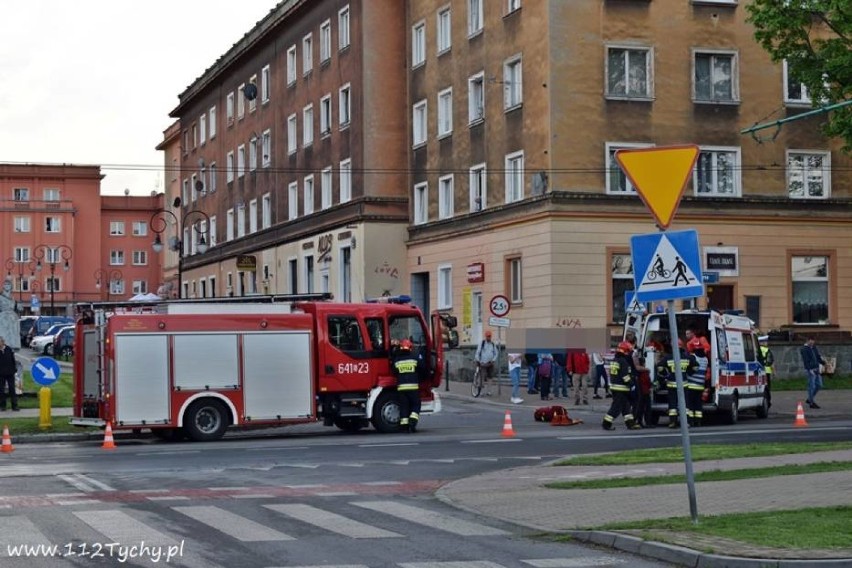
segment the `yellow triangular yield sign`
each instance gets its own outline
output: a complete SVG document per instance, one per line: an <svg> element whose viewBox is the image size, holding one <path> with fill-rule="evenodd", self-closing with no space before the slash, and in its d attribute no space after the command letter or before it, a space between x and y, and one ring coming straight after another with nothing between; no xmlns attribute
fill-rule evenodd
<svg viewBox="0 0 852 568"><path fill-rule="evenodd" d="M676 146L618 150L614 156L650 211L661 229L666 229L671 222L677 209L698 155L699 149L696 145Z"/></svg>

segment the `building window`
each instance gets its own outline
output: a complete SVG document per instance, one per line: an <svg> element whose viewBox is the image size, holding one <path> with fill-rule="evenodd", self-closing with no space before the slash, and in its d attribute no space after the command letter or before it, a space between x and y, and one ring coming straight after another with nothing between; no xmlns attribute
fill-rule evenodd
<svg viewBox="0 0 852 568"><path fill-rule="evenodd" d="M43 197L44 201L60 201L60 190L56 188L45 188L43 191Z"/></svg>
<svg viewBox="0 0 852 568"><path fill-rule="evenodd" d="M304 257L305 275L306 293L310 294L314 293L315 270L314 263L314 255L308 255Z"/></svg>
<svg viewBox="0 0 852 568"><path fill-rule="evenodd" d="M306 147L312 145L314 133L313 130L313 109L312 104L310 104L303 109L303 146Z"/></svg>
<svg viewBox="0 0 852 568"><path fill-rule="evenodd" d="M217 187L217 167L215 162L212 162L209 167L209 192L212 193L216 191Z"/></svg>
<svg viewBox="0 0 852 568"><path fill-rule="evenodd" d="M148 232L148 226L146 222L142 221L132 221L132 235L138 237L142 237L147 236Z"/></svg>
<svg viewBox="0 0 852 568"><path fill-rule="evenodd" d="M244 97L245 84L240 84L237 89L237 94L236 92L237 100L237 118L241 120L245 115L245 95Z"/></svg>
<svg viewBox="0 0 852 568"><path fill-rule="evenodd" d="M482 163L471 168L469 172L470 194L470 212L476 212L485 209L487 205L487 187L486 164Z"/></svg>
<svg viewBox="0 0 852 568"><path fill-rule="evenodd" d="M741 170L739 149L722 148L718 149L708 148L701 148L696 163L693 176L693 182L696 196L703 196L737 197L741 195L740 186L741 188L740 178Z"/></svg>
<svg viewBox="0 0 852 568"><path fill-rule="evenodd" d="M237 238L245 237L246 231L246 209L244 203L237 204L236 210Z"/></svg>
<svg viewBox="0 0 852 568"><path fill-rule="evenodd" d="M338 41L339 49L342 50L350 45L350 12L348 4L338 12Z"/></svg>
<svg viewBox="0 0 852 568"><path fill-rule="evenodd" d="M197 174L192 174L189 187L190 189L190 194L192 202L194 202L197 200L198 192L198 178Z"/></svg>
<svg viewBox="0 0 852 568"><path fill-rule="evenodd" d="M513 304L517 304L522 303L523 299L522 290L522 257L507 258L505 267L507 278L506 287L509 300Z"/></svg>
<svg viewBox="0 0 852 568"><path fill-rule="evenodd" d="M424 182L414 186L414 208L413 212L414 222L415 225L428 222L428 184Z"/></svg>
<svg viewBox="0 0 852 568"><path fill-rule="evenodd" d="M13 188L13 197L14 201L29 201L29 188Z"/></svg>
<svg viewBox="0 0 852 568"><path fill-rule="evenodd" d="M132 254L132 261L133 265L143 266L148 264L147 261L147 251L143 250L135 250Z"/></svg>
<svg viewBox="0 0 852 568"><path fill-rule="evenodd" d="M304 178L303 190L304 192L303 196L304 200L303 206L304 214L307 215L313 213L314 209L314 180L313 175Z"/></svg>
<svg viewBox="0 0 852 568"><path fill-rule="evenodd" d="M791 260L792 282L792 300L793 324L829 324L829 256L792 256Z"/></svg>
<svg viewBox="0 0 852 568"><path fill-rule="evenodd" d="M202 114L199 118L199 131L200 141L202 145L206 144L207 134L207 119L206 114Z"/></svg>
<svg viewBox="0 0 852 568"><path fill-rule="evenodd" d="M15 247L14 254L14 261L18 263L28 262L30 259L30 249L27 247Z"/></svg>
<svg viewBox="0 0 852 568"><path fill-rule="evenodd" d="M452 294L453 290L452 285L452 265L439 265L437 270L438 292L438 309L451 309L453 306L453 301Z"/></svg>
<svg viewBox="0 0 852 568"><path fill-rule="evenodd" d="M216 137L217 130L217 126L216 122L217 118L217 110L215 105L209 109L209 137L211 140Z"/></svg>
<svg viewBox="0 0 852 568"><path fill-rule="evenodd" d="M134 280L132 284L133 288L132 287L132 292L134 295L139 294L147 294L147 282L144 280Z"/></svg>
<svg viewBox="0 0 852 568"><path fill-rule="evenodd" d="M333 198L332 173L332 168L329 167L322 170L321 175L321 209L326 209L331 207Z"/></svg>
<svg viewBox="0 0 852 568"><path fill-rule="evenodd" d="M468 31L469 37L482 31L484 18L483 11L483 0L468 0Z"/></svg>
<svg viewBox="0 0 852 568"><path fill-rule="evenodd" d="M298 294L298 259L293 258L288 260L288 270L289 292L291 294Z"/></svg>
<svg viewBox="0 0 852 568"><path fill-rule="evenodd" d="M351 247L345 246L340 249L340 286L341 298L343 302L352 302L352 274L351 251Z"/></svg>
<svg viewBox="0 0 852 568"><path fill-rule="evenodd" d="M352 198L352 182L351 159L347 159L340 162L340 203L344 203L349 202Z"/></svg>
<svg viewBox="0 0 852 568"><path fill-rule="evenodd" d="M452 117L453 108L452 99L452 88L448 88L438 93L438 138L451 134L453 126Z"/></svg>
<svg viewBox="0 0 852 568"><path fill-rule="evenodd" d="M125 263L124 251L120 250L112 250L110 253L110 265L124 265Z"/></svg>
<svg viewBox="0 0 852 568"><path fill-rule="evenodd" d="M312 34L308 34L302 39L303 55L303 75L308 75L312 70Z"/></svg>
<svg viewBox="0 0 852 568"><path fill-rule="evenodd" d="M412 27L412 67L416 67L425 63L426 51L426 31L425 22L420 21Z"/></svg>
<svg viewBox="0 0 852 568"><path fill-rule="evenodd" d="M325 20L320 27L320 62L324 63L331 59L331 25L330 20Z"/></svg>
<svg viewBox="0 0 852 568"><path fill-rule="evenodd" d="M798 105L809 106L813 103L807 87L791 74L786 59L783 63L784 102L793 105Z"/></svg>
<svg viewBox="0 0 852 568"><path fill-rule="evenodd" d="M262 228L265 229L271 227L272 222L271 213L271 196L268 192L262 196Z"/></svg>
<svg viewBox="0 0 852 568"><path fill-rule="evenodd" d="M125 236L125 223L122 221L110 221L110 236Z"/></svg>
<svg viewBox="0 0 852 568"><path fill-rule="evenodd" d="M231 183L235 180L234 171L234 154L232 151L227 153L226 158L226 182Z"/></svg>
<svg viewBox="0 0 852 568"><path fill-rule="evenodd" d="M439 219L445 219L453 216L454 212L454 175L448 175L439 178Z"/></svg>
<svg viewBox="0 0 852 568"><path fill-rule="evenodd" d="M261 75L261 89L260 87L261 102L264 103L268 102L270 98L271 86L270 65L267 65L262 68Z"/></svg>
<svg viewBox="0 0 852 568"><path fill-rule="evenodd" d="M262 134L261 153L262 151L262 168L268 168L271 164L271 132L268 128Z"/></svg>
<svg viewBox="0 0 852 568"><path fill-rule="evenodd" d="M45 292L61 292L61 282L59 278L45 278Z"/></svg>
<svg viewBox="0 0 852 568"><path fill-rule="evenodd" d="M631 149L652 147L652 144L636 143L606 143L606 189L607 193L623 194L636 194L635 188L625 174L615 157L617 151L623 149Z"/></svg>
<svg viewBox="0 0 852 568"><path fill-rule="evenodd" d="M234 209L232 208L227 210L226 227L226 240L231 242L234 238L235 233L234 229L235 227L234 216Z"/></svg>
<svg viewBox="0 0 852 568"><path fill-rule="evenodd" d="M331 128L332 113L331 96L327 95L320 99L320 124L321 136L326 136L330 134Z"/></svg>
<svg viewBox="0 0 852 568"><path fill-rule="evenodd" d="M524 153L521 151L506 156L505 161L506 193L505 197L506 203L510 203L524 199Z"/></svg>
<svg viewBox="0 0 852 568"><path fill-rule="evenodd" d="M504 97L504 109L510 109L522 104L523 99L522 80L522 59L519 54L507 60L503 65Z"/></svg>
<svg viewBox="0 0 852 568"><path fill-rule="evenodd" d="M446 7L438 11L437 18L437 50L438 54L448 51L451 47L452 36L451 35L452 30L451 25L451 11L450 7Z"/></svg>
<svg viewBox="0 0 852 568"><path fill-rule="evenodd" d="M506 7L507 5L507 14L511 13L521 8L521 0L506 0L507 2Z"/></svg>
<svg viewBox="0 0 852 568"><path fill-rule="evenodd" d="M298 183L294 181L288 185L288 205L289 219L292 220L298 218Z"/></svg>
<svg viewBox="0 0 852 568"><path fill-rule="evenodd" d="M287 82L289 87L295 84L297 77L297 61L296 46L291 44L287 51Z"/></svg>
<svg viewBox="0 0 852 568"><path fill-rule="evenodd" d="M226 119L229 125L233 124L235 115L235 99L234 92L227 93L226 102Z"/></svg>
<svg viewBox="0 0 852 568"><path fill-rule="evenodd" d="M787 151L787 186L789 198L797 199L822 199L830 197L830 152Z"/></svg>
<svg viewBox="0 0 852 568"><path fill-rule="evenodd" d="M257 220L258 206L257 199L252 199L249 204L249 217L248 219L249 225L248 229L250 234L257 232L258 228L257 224Z"/></svg>
<svg viewBox="0 0 852 568"><path fill-rule="evenodd" d="M485 95L484 84L484 71L472 76L468 80L468 105L469 123L475 123L485 119L485 103L484 99Z"/></svg>
<svg viewBox="0 0 852 568"><path fill-rule="evenodd" d="M652 94L652 63L653 59L651 50L646 48L608 47L606 64L607 88L607 96L614 98L650 98Z"/></svg>
<svg viewBox="0 0 852 568"><path fill-rule="evenodd" d="M413 137L413 144L415 147L423 144L426 142L427 130L427 100L421 100L413 106L413 121L412 125Z"/></svg>
<svg viewBox="0 0 852 568"><path fill-rule="evenodd" d="M215 215L210 217L209 230L209 246L212 247L217 244L217 222L216 224L217 219Z"/></svg>
<svg viewBox="0 0 852 568"><path fill-rule="evenodd" d="M245 173L246 161L246 154L244 145L239 145L237 149L237 177L243 177Z"/></svg>
<svg viewBox="0 0 852 568"><path fill-rule="evenodd" d="M736 53L720 53L694 52L694 81L693 85L695 102L730 103L738 101L737 62Z"/></svg>
<svg viewBox="0 0 852 568"><path fill-rule="evenodd" d="M110 295L120 295L124 294L125 288L124 280L119 279L111 280L109 284L110 290Z"/></svg>
<svg viewBox="0 0 852 568"><path fill-rule="evenodd" d="M257 165L257 138L253 136L249 142L249 158L248 165L249 171L253 172L256 171Z"/></svg>
<svg viewBox="0 0 852 568"><path fill-rule="evenodd" d="M288 154L294 154L297 150L297 119L295 114L293 114L288 117L287 125L288 131Z"/></svg>
<svg viewBox="0 0 852 568"><path fill-rule="evenodd" d="M257 101L256 95L255 98L248 100L249 112L252 113L256 111ZM253 86L255 90L255 95L259 94L258 93L257 88L257 76L253 75L249 81L249 86ZM242 91L243 95L246 91ZM244 96L240 99L247 97Z"/></svg>
<svg viewBox="0 0 852 568"><path fill-rule="evenodd" d="M634 273L631 254L613 253L610 258L611 270L611 290L612 294L611 299L612 321L618 323L623 323L626 317L625 294L628 291L634 289Z"/></svg>
<svg viewBox="0 0 852 568"><path fill-rule="evenodd" d="M339 89L339 124L341 128L348 126L351 119L351 87L348 83Z"/></svg>
<svg viewBox="0 0 852 568"><path fill-rule="evenodd" d="M30 217L26 216L19 217L15 216L14 219L14 232L30 232L31 228L31 221Z"/></svg>

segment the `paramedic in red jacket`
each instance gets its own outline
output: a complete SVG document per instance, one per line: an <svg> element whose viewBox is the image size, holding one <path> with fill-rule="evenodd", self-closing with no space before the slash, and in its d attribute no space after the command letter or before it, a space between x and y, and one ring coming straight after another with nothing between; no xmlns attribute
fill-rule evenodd
<svg viewBox="0 0 852 568"><path fill-rule="evenodd" d="M630 409L629 394L632 382L634 378L632 374L632 360L633 344L627 341L622 341L618 345L614 359L610 366L611 391L613 395L613 401L609 410L602 420L602 427L606 430L612 430L614 421L619 415L624 414L625 423L628 429L637 429L642 428L635 421Z"/></svg>
<svg viewBox="0 0 852 568"><path fill-rule="evenodd" d="M573 392L575 405L580 405L582 400L582 404L589 405L588 386L591 365L589 356L585 351L568 349L566 370L573 378Z"/></svg>

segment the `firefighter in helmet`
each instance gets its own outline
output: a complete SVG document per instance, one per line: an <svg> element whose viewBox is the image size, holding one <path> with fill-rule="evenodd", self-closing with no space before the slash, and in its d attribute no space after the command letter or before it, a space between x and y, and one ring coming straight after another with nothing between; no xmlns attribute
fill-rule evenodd
<svg viewBox="0 0 852 568"><path fill-rule="evenodd" d="M668 353L661 363L661 373L664 377L668 393L668 417L669 419L668 428L676 428L679 424L679 417L678 396L675 363L673 353ZM695 357L687 352L682 339L678 339L678 349L682 378L686 381L687 377L695 374L695 370L698 365Z"/></svg>
<svg viewBox="0 0 852 568"><path fill-rule="evenodd" d="M611 406L601 423L604 430L612 430L614 420L623 414L627 429L641 429L640 425L636 423L631 411L629 396L631 385L634 379L632 372L632 361L633 345L628 341L623 341L618 344L613 362L610 365L610 387L613 398Z"/></svg>
<svg viewBox="0 0 852 568"><path fill-rule="evenodd" d="M416 432L420 408L419 381L422 369L420 361L413 352L413 345L411 339L402 339L392 356L392 372L397 378L397 387L400 397L400 426L403 431Z"/></svg>

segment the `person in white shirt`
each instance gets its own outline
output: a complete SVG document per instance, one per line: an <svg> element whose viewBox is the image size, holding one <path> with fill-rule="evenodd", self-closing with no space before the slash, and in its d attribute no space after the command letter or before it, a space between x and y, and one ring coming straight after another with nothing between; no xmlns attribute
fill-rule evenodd
<svg viewBox="0 0 852 568"><path fill-rule="evenodd" d="M488 387L488 380L493 379L496 369L498 354L497 346L492 341L492 333L490 330L485 332L485 339L482 340L476 352L475 357L476 364L480 368L480 372L483 373L483 383L486 387L486 396L493 395Z"/></svg>
<svg viewBox="0 0 852 568"><path fill-rule="evenodd" d="M519 397L521 369L521 363L524 356L520 353L508 353L508 366L512 387L512 393L510 401L514 404L519 404L523 402L523 399Z"/></svg>

